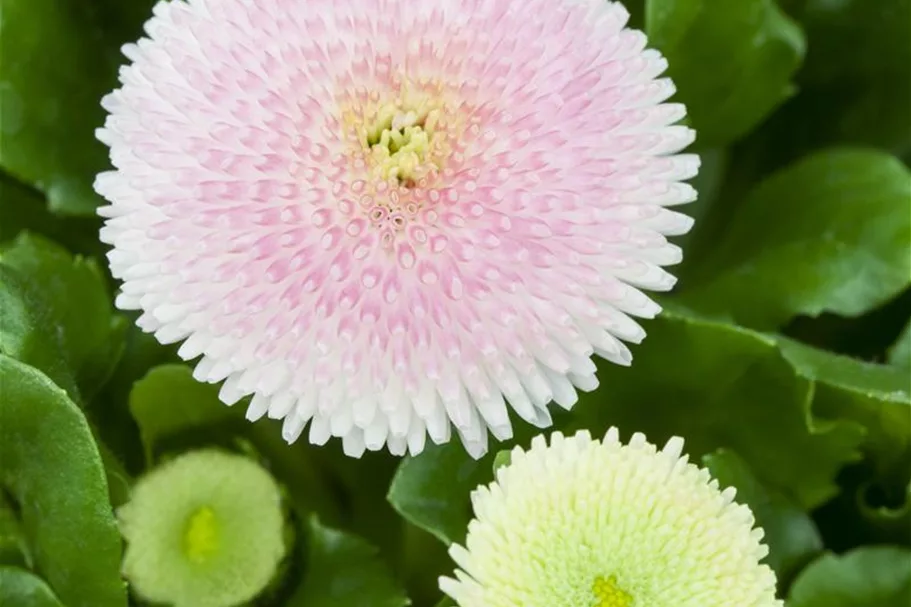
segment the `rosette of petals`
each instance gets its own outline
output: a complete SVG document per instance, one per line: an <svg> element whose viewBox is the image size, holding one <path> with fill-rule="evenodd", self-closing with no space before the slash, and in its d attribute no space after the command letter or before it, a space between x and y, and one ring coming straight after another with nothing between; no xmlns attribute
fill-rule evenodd
<svg viewBox="0 0 911 607"><path fill-rule="evenodd" d="M674 124L686 114L682 105L667 102L675 87L661 76L667 64L639 32L624 28L629 15L620 4L596 0L178 0L156 4L144 38L123 48L131 63L120 70L121 87L102 100L110 115L97 136L108 145L115 170L98 175L95 188L111 203L101 209L112 274L124 282L116 305L142 312L137 324L164 343L179 342L183 359L199 358L194 375L203 382L224 382L220 398L229 405L251 394L248 416L282 418L285 438L292 442L306 429L316 445L340 436L349 455L386 446L394 453L421 452L427 436L438 443L449 440L452 427L474 456L486 451L488 431L501 440L511 435L510 411L540 428L550 425L549 402L567 408L597 384L593 354L624 366L632 360L625 342L637 343L646 335L634 318L652 318L660 309L642 290L667 291L675 281L662 267L681 261L681 251L666 238L689 230L691 219L667 207L692 201L696 193L684 182L698 171L697 157L678 153L694 139L691 130Z"/></svg>

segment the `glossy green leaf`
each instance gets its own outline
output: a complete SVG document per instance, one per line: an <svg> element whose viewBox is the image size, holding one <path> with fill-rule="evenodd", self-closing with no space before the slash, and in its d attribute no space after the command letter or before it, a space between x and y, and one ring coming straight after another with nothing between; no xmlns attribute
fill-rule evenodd
<svg viewBox="0 0 911 607"><path fill-rule="evenodd" d="M828 418L853 420L863 425L867 431L865 447L885 472L890 468L898 468L898 473L903 474L911 455L911 374L890 366L867 363L807 346L789 339L779 338L779 347L784 355L794 366L799 374L817 382L814 406L816 412Z"/></svg>
<svg viewBox="0 0 911 607"><path fill-rule="evenodd" d="M0 351L40 370L68 393L69 397L77 404L84 405L106 381L118 359L123 345L123 335L127 325L124 319L113 314L104 281L94 262L71 256L59 246L40 237L22 233L0 255L0 306L3 310L0 320ZM125 499L129 489L129 477L115 455L99 442L113 500L118 504Z"/></svg>
<svg viewBox="0 0 911 607"><path fill-rule="evenodd" d="M780 493L764 487L740 456L730 450L720 450L703 457L703 463L722 487L734 486L737 490L736 501L749 506L755 516L757 525L763 529L765 534L764 541L771 551L765 561L776 573L780 580L788 579L823 549L822 540L816 527L809 515Z"/></svg>
<svg viewBox="0 0 911 607"><path fill-rule="evenodd" d="M695 458L723 447L736 451L767 486L781 491L804 508L818 505L838 492L833 480L840 467L857 459L857 449L864 432L856 422L819 420L811 410L814 383L800 376L779 351L774 339L747 329L698 318L679 312L667 311L648 325L649 336L634 353L634 362L630 368L603 365L599 372L602 389L584 396L576 408L576 426L590 428L596 435L614 424L626 433L643 431L653 443L661 443L676 434L686 439L685 451Z"/></svg>
<svg viewBox="0 0 911 607"><path fill-rule="evenodd" d="M805 50L805 40L800 27L782 13L773 0L648 0L646 4L646 22L649 42L663 53L669 62L668 74L677 84L679 101L685 103L700 146L713 146L727 143L746 135L795 90L791 78L801 63Z"/></svg>
<svg viewBox="0 0 911 607"><path fill-rule="evenodd" d="M9 326L3 321L4 342L14 341L24 348L19 351L5 347L3 351L39 368L67 389L75 401L88 400L108 378L121 354L127 325L124 318L114 313L103 275L93 260L71 255L57 244L38 236L22 232L0 255L0 265L16 273L20 279L11 279L19 298L25 298L25 312L16 312L15 326ZM70 374L79 388L79 394L72 393L70 381L64 374ZM59 368L61 356L65 369Z"/></svg>
<svg viewBox="0 0 911 607"><path fill-rule="evenodd" d="M0 263L0 317L0 353L8 355L31 365L41 370L59 386L65 390L72 399L79 401L79 393L74 375L65 359L60 334L54 330L54 324L47 311L47 307L44 301L33 294L34 288L23 275Z"/></svg>
<svg viewBox="0 0 911 607"><path fill-rule="evenodd" d="M38 569L67 607L126 607L126 596L120 578L121 541L112 512L101 459L84 416L64 392L42 373L0 353L0 383L3 387L0 403L0 427L3 433L0 443L0 481L20 506L22 523Z"/></svg>
<svg viewBox="0 0 911 607"><path fill-rule="evenodd" d="M308 540L308 553L302 582L285 604L288 607L402 607L410 605L410 601L379 556L375 548L359 537L323 526L314 515L306 521L306 533Z"/></svg>
<svg viewBox="0 0 911 607"><path fill-rule="evenodd" d="M64 607L44 581L29 572L12 567L0 566L0 605L11 607Z"/></svg>
<svg viewBox="0 0 911 607"><path fill-rule="evenodd" d="M864 150L836 149L817 153L781 171L762 183L744 202L700 271L700 278L681 297L691 307L715 315L729 315L742 324L762 329L775 329L797 315L816 316L825 311L853 318L882 305L911 284L911 173L898 159L883 153Z"/></svg>
<svg viewBox="0 0 911 607"><path fill-rule="evenodd" d="M791 589L787 605L791 607L907 607L911 602L911 550L891 547L864 547L840 556L829 554L822 557L807 567L797 579Z"/></svg>
<svg viewBox="0 0 911 607"><path fill-rule="evenodd" d="M316 465L317 449L301 441L289 446L281 437L280 426L272 420L264 419L252 424L244 418L244 403L229 407L218 401L218 386L196 382L189 367L178 364L167 364L155 367L142 379L135 384L129 398L129 408L139 428L148 464L152 464L159 452L159 447L171 439L180 439L176 445L183 448L190 446L195 447L236 437L245 438L251 441L258 452L268 461L270 470L287 488L292 499L300 510L314 510L329 517L339 509L327 484L324 471Z"/></svg>
<svg viewBox="0 0 911 607"><path fill-rule="evenodd" d="M129 398L129 408L140 429L143 446L149 464L153 462L155 445L162 439L179 432L211 426L238 419L239 411L226 406L217 400L217 387L194 380L190 369L183 365L171 364L155 367L143 378L135 383Z"/></svg>
<svg viewBox="0 0 911 607"><path fill-rule="evenodd" d="M795 366L802 375L830 385L838 386L874 397L908 403L911 399L911 377L890 366L869 363L812 347L784 337L778 337L777 341L786 358Z"/></svg>
<svg viewBox="0 0 911 607"><path fill-rule="evenodd" d="M0 95L0 134L4 140L0 152L0 166L24 182L30 183L44 192L53 211L73 215L92 215L100 200L91 187L95 174L109 167L105 147L94 138L94 130L103 124L104 115L99 99L116 85L117 66L125 61L118 49L124 43L139 36L141 23L150 16L151 1L147 0L121 2L113 0L86 2L71 0L0 0Z"/></svg>
<svg viewBox="0 0 911 607"><path fill-rule="evenodd" d="M388 500L399 513L413 524L431 533L447 544L459 541L465 536L468 522L473 516L469 499L470 492L480 484L491 481L493 477L492 467L494 455L490 454L480 461L472 459L460 444L451 442L443 445L428 445L422 453L415 457L408 457L402 461L389 489Z"/></svg>

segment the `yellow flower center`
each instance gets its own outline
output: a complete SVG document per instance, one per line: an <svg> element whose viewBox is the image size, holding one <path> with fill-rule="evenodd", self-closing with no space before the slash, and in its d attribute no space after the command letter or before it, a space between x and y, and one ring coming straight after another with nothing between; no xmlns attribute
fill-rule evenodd
<svg viewBox="0 0 911 607"><path fill-rule="evenodd" d="M213 509L207 506L200 508L190 516L184 534L183 548L188 560L197 563L203 563L217 551L219 546L219 527L217 518Z"/></svg>
<svg viewBox="0 0 911 607"><path fill-rule="evenodd" d="M411 182L425 175L432 167L426 166L431 137L439 115L438 110L420 114L414 110L404 111L390 104L381 108L376 120L366 133L366 143L369 148L374 167L379 176L385 179L394 179L401 183Z"/></svg>
<svg viewBox="0 0 911 607"><path fill-rule="evenodd" d="M466 165L466 154L481 137L484 114L475 97L476 92L467 82L454 87L439 79L430 77L410 78L401 70L360 86L346 85L336 92L337 111L326 120L325 132L338 132L339 153L332 156L333 169L344 173L344 183L335 184L345 193L338 199L340 209L346 215L355 211L379 237L380 245L387 253L397 249L396 243L408 241L407 227L415 222L432 225L440 218L432 207L445 195L448 203L454 203L459 199L461 187L470 192L475 190L480 167ZM404 268L414 265L413 255L406 254L399 259ZM352 231L359 234L362 227L353 223ZM494 136L491 130L486 138L491 141ZM459 188L450 187L454 182Z"/></svg>
<svg viewBox="0 0 911 607"><path fill-rule="evenodd" d="M592 607L632 607L633 596L616 586L616 577L612 576L607 579L600 576L595 579L592 587L592 591L598 602Z"/></svg>
<svg viewBox="0 0 911 607"><path fill-rule="evenodd" d="M463 103L455 103L452 95L442 82L433 79L411 80L399 74L388 88L375 90L357 89L343 91L339 97L340 114L338 124L348 145L348 156L355 183L359 172L372 186L362 194L376 198L385 198L384 191L426 188L435 182L453 152L453 144L466 129ZM387 183L387 190L379 192L374 189L381 182Z"/></svg>

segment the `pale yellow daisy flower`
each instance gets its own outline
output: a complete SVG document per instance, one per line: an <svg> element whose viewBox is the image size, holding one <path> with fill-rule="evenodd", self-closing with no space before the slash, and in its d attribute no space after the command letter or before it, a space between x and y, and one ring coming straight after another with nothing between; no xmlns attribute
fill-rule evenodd
<svg viewBox="0 0 911 607"><path fill-rule="evenodd" d="M535 437L529 450L513 449L510 463L498 469L495 482L477 489L472 496L475 518L470 524L465 545L453 545L449 552L459 567L452 578L441 578L440 587L462 607L775 607L783 604L775 598L775 574L761 562L768 552L750 509L733 501L735 489L721 490L706 470L689 463L681 454L683 439L673 437L660 452L642 434L634 435L628 445L620 442L617 429L612 428L600 442L585 431L568 438L556 432L548 445L544 436Z"/></svg>

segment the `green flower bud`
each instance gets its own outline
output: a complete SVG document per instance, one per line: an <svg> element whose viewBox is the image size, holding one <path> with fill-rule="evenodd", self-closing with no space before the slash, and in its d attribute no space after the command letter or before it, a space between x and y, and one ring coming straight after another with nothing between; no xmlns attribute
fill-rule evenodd
<svg viewBox="0 0 911 607"><path fill-rule="evenodd" d="M147 601L181 607L231 607L247 602L263 591L275 575L286 550L283 534L283 515L279 488L268 472L251 459L217 450L202 450L185 454L156 468L138 482L128 503L117 511L122 533L128 543L123 563L123 573L137 596Z"/></svg>

